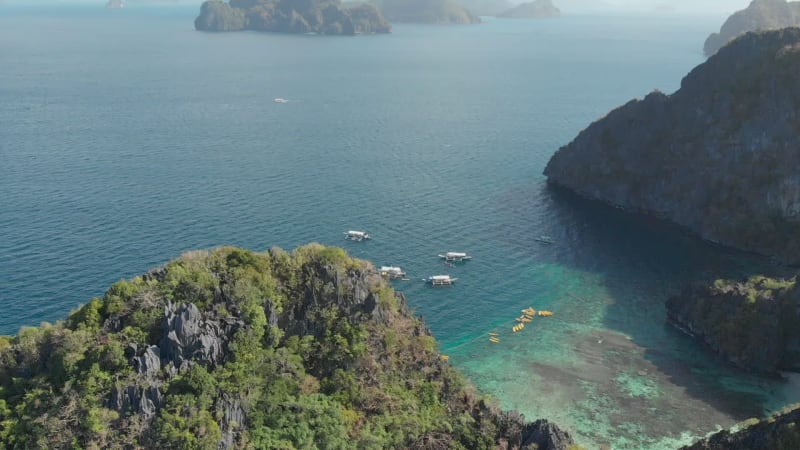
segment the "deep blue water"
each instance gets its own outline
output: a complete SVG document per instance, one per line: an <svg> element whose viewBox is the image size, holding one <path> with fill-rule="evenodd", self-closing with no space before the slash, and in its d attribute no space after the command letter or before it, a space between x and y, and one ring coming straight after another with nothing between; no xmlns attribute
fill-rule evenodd
<svg viewBox="0 0 800 450"><path fill-rule="evenodd" d="M701 45L708 32L718 28L720 18L662 16L570 17L541 21L492 20L479 26L443 27L399 25L387 36L321 37L250 33L206 34L192 31L195 7L150 7L113 11L89 7L0 8L0 333L14 333L22 326L58 320L120 278L134 276L192 249L232 244L260 250L275 246L289 249L311 241L343 246L355 256L407 268L413 281L397 283L440 340L443 351L485 392L532 417L549 417L571 429L589 447L608 443L616 449L663 448L800 399L794 384L730 372L664 323L663 301L688 281L760 271L763 261L707 245L677 230L549 190L541 173L552 152L610 109L655 89L673 92L686 72L702 61ZM515 317L524 306L553 309L555 317L535 321L522 333L509 333ZM449 250L471 252L475 260L455 268L444 267L435 254ZM432 290L418 280L441 272L460 277L456 287ZM361 244L343 241L342 231L367 228L375 239ZM486 340L488 332L500 332L504 342L495 346ZM554 237L554 246L534 241L540 234Z"/></svg>

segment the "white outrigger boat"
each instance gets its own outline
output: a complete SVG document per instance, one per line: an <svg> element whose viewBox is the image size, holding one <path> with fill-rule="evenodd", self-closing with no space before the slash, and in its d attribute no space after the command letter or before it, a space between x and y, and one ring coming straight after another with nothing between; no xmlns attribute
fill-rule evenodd
<svg viewBox="0 0 800 450"><path fill-rule="evenodd" d="M445 252L447 253L437 255L441 258L448 262L460 262L472 259L472 256L462 252Z"/></svg>
<svg viewBox="0 0 800 450"><path fill-rule="evenodd" d="M434 275L427 278L426 282L431 284L433 286L449 286L453 284L457 281L457 278L454 278L449 275Z"/></svg>
<svg viewBox="0 0 800 450"><path fill-rule="evenodd" d="M345 239L355 241L359 241L368 240L372 238L367 232L350 230L344 233Z"/></svg>
<svg viewBox="0 0 800 450"><path fill-rule="evenodd" d="M402 268L394 266L380 266L379 273L383 276L388 278L395 279L399 278L401 279L406 277L406 272L402 270Z"/></svg>

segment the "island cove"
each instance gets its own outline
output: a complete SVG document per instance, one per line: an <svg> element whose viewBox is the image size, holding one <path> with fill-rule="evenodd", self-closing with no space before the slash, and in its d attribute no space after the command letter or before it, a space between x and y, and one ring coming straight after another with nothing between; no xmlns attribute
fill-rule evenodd
<svg viewBox="0 0 800 450"><path fill-rule="evenodd" d="M574 141L558 150L544 170L550 184L619 208L671 221L709 240L797 264L800 260L800 176L796 170L800 161L799 121L800 87L796 75L800 69L800 28L787 29L747 33L728 44L684 78L680 89L670 96L657 92L618 108L585 129ZM756 275L743 282L719 279L710 286L697 285L667 300L668 322L706 346L723 361L745 370L776 376L781 371L800 371L800 292L796 288L796 278L774 278ZM793 425L800 410L788 408L779 416L747 422L739 433L722 432L687 449L796 449L800 443L800 434Z"/></svg>

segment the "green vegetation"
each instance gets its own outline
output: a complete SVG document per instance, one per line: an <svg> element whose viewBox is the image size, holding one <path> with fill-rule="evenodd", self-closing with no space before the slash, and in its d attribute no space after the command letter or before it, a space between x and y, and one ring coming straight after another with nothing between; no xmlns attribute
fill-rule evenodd
<svg viewBox="0 0 800 450"><path fill-rule="evenodd" d="M777 414L761 420L757 419L749 419L739 424L729 431L723 430L689 446L684 447L680 450L746 450L759 449L782 450L795 450L800 448L800 427L796 426L800 418L800 405L796 404L785 408Z"/></svg>
<svg viewBox="0 0 800 450"><path fill-rule="evenodd" d="M389 33L392 27L374 6L362 3L343 3L339 0L230 0L230 4L220 0L209 0L202 4L200 15L195 19L195 29L203 31L229 31L250 30L293 33L309 33L347 35L366 33Z"/></svg>
<svg viewBox="0 0 800 450"><path fill-rule="evenodd" d="M58 324L22 328L17 336L0 338L0 449L65 448L176 448L199 449L236 448L276 449L423 448L471 449L494 448L502 442L520 448L524 426L519 415L504 413L486 403L438 353L436 342L419 319L410 314L403 298L376 274L370 263L350 258L343 250L312 244L289 253L276 248L262 254L236 248L192 252L142 276L116 282L102 298L92 299Z"/></svg>
<svg viewBox="0 0 800 450"><path fill-rule="evenodd" d="M760 372L775 372L781 368L794 369L800 364L800 355L796 350L800 337L800 332L796 325L798 318L798 296L796 290L796 278L786 279L771 278L758 275L741 282L719 279L710 286L688 289L682 295L669 299L667 303L670 320L691 331L724 358L738 366Z"/></svg>

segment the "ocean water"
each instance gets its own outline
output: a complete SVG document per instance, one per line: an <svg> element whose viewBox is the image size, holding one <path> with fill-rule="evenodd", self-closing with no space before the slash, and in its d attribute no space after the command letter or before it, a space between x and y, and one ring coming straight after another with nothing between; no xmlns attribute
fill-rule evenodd
<svg viewBox="0 0 800 450"><path fill-rule="evenodd" d="M392 35L348 37L299 36L252 33L206 34L193 31L194 7L143 7L112 11L97 7L0 7L0 333L15 333L20 327L60 319L118 279L134 276L192 249L234 244L262 251L274 245L289 249L311 241L343 246L355 256L405 267L412 280L396 284L439 339L443 351L482 391L531 418L546 417L571 430L588 448L663 449L800 400L797 382L755 377L729 370L665 323L664 301L688 282L776 269L756 258L708 245L673 228L619 212L547 188L542 171L550 156L584 127L618 105L656 89L672 93L685 73L702 61L701 43L723 18L663 16L577 16L541 21L490 20L478 26L448 27L397 25ZM521 308L552 309L554 317L538 317L518 334L510 331ZM445 267L436 255L445 251L467 251L475 259L457 267ZM433 289L420 280L443 272L460 278L454 287ZM375 240L359 243L342 240L343 230L369 229ZM553 236L554 245L535 241L539 235ZM498 333L501 343L489 343L487 333Z"/></svg>

